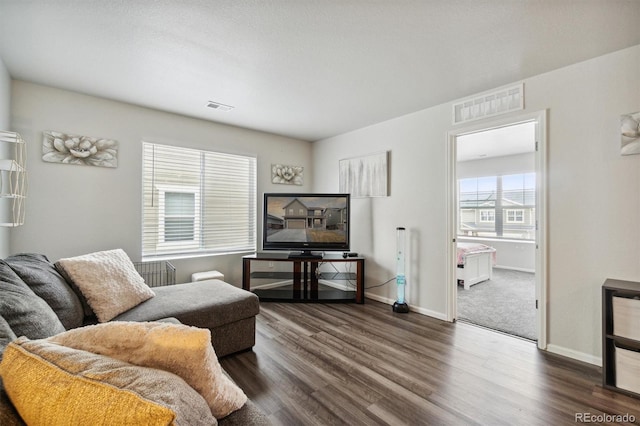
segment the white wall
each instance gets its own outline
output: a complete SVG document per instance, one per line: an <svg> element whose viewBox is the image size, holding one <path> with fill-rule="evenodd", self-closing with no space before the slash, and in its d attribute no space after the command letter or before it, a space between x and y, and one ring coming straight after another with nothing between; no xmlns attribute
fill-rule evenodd
<svg viewBox="0 0 640 426"><path fill-rule="evenodd" d="M311 145L297 140L186 117L15 80L12 85L12 127L27 139L29 186L25 224L11 232L11 252L37 252L46 254L52 261L65 257L114 248L123 248L135 262L141 255L141 140L169 143L199 149L207 149L256 156L258 161L258 207L263 191L293 191L289 185L274 185L270 183L270 167L272 163L301 165L308 170L311 164ZM107 168L46 163L42 161L42 133L45 129L119 140L118 168ZM239 286L241 282L241 255L224 255L185 260L171 260L177 269L178 282L187 281L192 272L216 269L224 273L227 281ZM305 177L305 186L295 186L296 190L309 190L311 186L311 174Z"/></svg>
<svg viewBox="0 0 640 426"><path fill-rule="evenodd" d="M621 114L640 111L640 45L525 80L525 113L548 109L548 261L548 338L550 350L577 358L597 363L601 355L601 284L608 277L640 281L640 155L620 156L619 118ZM447 103L342 135L314 143L313 149L315 190L334 191L338 188L338 159L384 150L391 150L391 195L387 198L354 201L358 214L370 218L366 228L353 226L353 250L367 254L366 287L373 285L395 275L395 226L404 225L408 229L412 243L408 249L408 303L424 312L441 318L445 317L446 301L446 283L447 159L447 132L455 128L451 124L451 104ZM393 282L386 286L370 290L368 294L381 298L396 299Z"/></svg>
<svg viewBox="0 0 640 426"><path fill-rule="evenodd" d="M11 93L11 79L8 71L1 57L0 59L0 130L10 130L10 115Z"/></svg>
<svg viewBox="0 0 640 426"><path fill-rule="evenodd" d="M0 59L0 130L12 130L10 126L10 113L11 91L11 79L7 69L4 64L1 57ZM0 257L3 258L10 254L10 228L0 228Z"/></svg>
<svg viewBox="0 0 640 426"><path fill-rule="evenodd" d="M390 151L390 196L385 198L352 199L352 249L366 256L366 287L378 285L395 276L396 227L403 226L407 231L406 255L407 299L411 306L439 318L444 318L446 306L446 195L447 159L446 128L444 124L450 122L451 114L449 107L439 106L404 116L339 136L317 142L313 144L314 174L314 190L330 192L339 190L338 165L340 159L388 150ZM386 285L367 292L369 296L389 299L392 303L396 298L395 280Z"/></svg>

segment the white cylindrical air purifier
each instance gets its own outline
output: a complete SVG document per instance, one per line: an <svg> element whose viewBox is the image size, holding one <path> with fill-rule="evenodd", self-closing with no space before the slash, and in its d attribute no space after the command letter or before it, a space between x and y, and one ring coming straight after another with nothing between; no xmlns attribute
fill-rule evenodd
<svg viewBox="0 0 640 426"><path fill-rule="evenodd" d="M397 237L397 258L396 273L397 295L397 299L393 306L393 311L400 313L409 313L409 308L405 300L405 289L406 285L405 268L405 233L406 231L404 227L396 227Z"/></svg>

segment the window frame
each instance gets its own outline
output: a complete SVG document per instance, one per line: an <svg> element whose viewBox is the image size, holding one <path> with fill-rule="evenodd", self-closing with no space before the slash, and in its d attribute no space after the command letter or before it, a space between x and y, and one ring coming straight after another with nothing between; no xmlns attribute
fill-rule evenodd
<svg viewBox="0 0 640 426"><path fill-rule="evenodd" d="M191 250L200 248L201 230L201 226L200 189L196 186L168 184L157 184L156 188L158 195L158 201L159 205L158 212L158 239L157 244L160 249L166 249L180 247L184 247ZM171 241L166 241L166 220L167 216L166 211L166 193L185 193L194 194L194 211L193 238L189 244L189 240Z"/></svg>
<svg viewBox="0 0 640 426"><path fill-rule="evenodd" d="M142 180L141 257L143 261L162 260L254 252L257 248L258 208L257 204L258 178L257 157L243 154L234 154L211 150L196 149L142 140ZM177 192L194 194L194 227L193 239L187 240L166 241L166 193Z"/></svg>
<svg viewBox="0 0 640 426"><path fill-rule="evenodd" d="M505 223L520 224L524 224L525 222L525 209L518 209L510 208L508 209L504 209L504 211ZM518 221L516 217L519 212L522 218ZM514 219L510 219L510 213L514 213Z"/></svg>
<svg viewBox="0 0 640 426"><path fill-rule="evenodd" d="M478 209L479 219L478 217L478 222L481 223L495 223L496 214L495 209ZM487 213L490 218L488 219L483 219L483 213Z"/></svg>
<svg viewBox="0 0 640 426"><path fill-rule="evenodd" d="M514 240L531 241L535 231L536 187L535 172L528 171L524 172L492 175L468 176L457 178L457 211L458 223L457 236L464 237L472 235L480 238L502 240ZM470 216L469 211L475 211L475 216Z"/></svg>

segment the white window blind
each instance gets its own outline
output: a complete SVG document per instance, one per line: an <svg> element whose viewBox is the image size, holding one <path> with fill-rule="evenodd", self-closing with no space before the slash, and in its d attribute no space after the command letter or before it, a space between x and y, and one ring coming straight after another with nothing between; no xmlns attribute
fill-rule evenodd
<svg viewBox="0 0 640 426"><path fill-rule="evenodd" d="M458 197L459 218L458 235L465 236L530 240L535 239L535 212L536 200L535 173L523 173L510 175L473 177L459 180Z"/></svg>
<svg viewBox="0 0 640 426"><path fill-rule="evenodd" d="M256 159L252 157L177 147L143 142L143 215L142 256L143 260L162 257L177 257L224 253L256 251Z"/></svg>

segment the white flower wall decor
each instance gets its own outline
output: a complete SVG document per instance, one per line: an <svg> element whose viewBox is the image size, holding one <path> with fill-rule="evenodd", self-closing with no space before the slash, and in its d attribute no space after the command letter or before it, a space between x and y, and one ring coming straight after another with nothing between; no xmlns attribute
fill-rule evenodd
<svg viewBox="0 0 640 426"><path fill-rule="evenodd" d="M304 168L300 166L295 166L276 164L272 164L272 183L276 184L280 184L303 185L303 174Z"/></svg>
<svg viewBox="0 0 640 426"><path fill-rule="evenodd" d="M69 134L53 131L44 131L42 148L43 152L42 159L46 162L95 166L116 168L117 166L118 141L109 139Z"/></svg>
<svg viewBox="0 0 640 426"><path fill-rule="evenodd" d="M640 154L640 112L626 114L621 116L621 154L623 155Z"/></svg>

